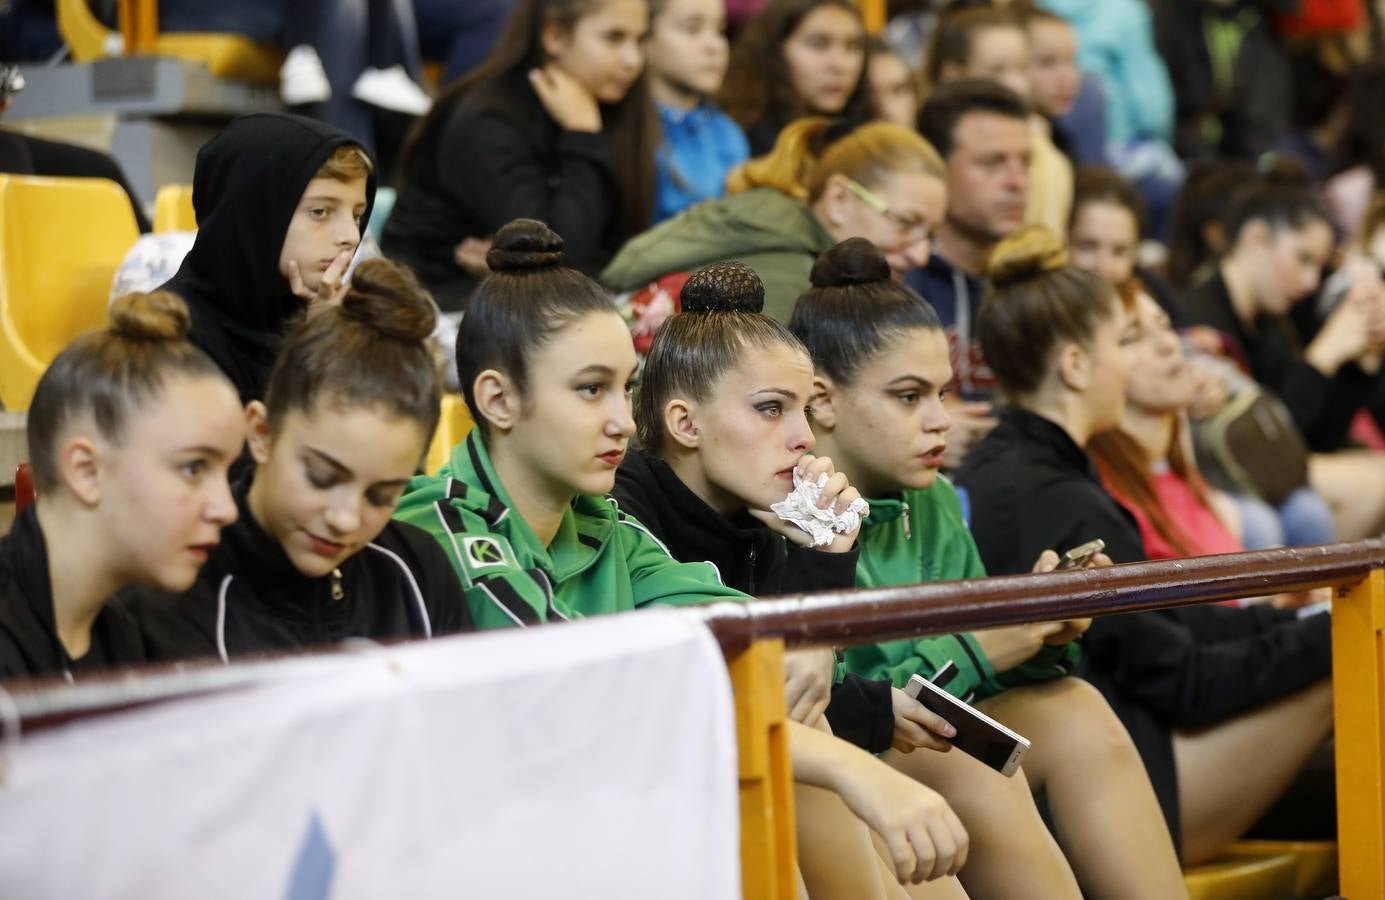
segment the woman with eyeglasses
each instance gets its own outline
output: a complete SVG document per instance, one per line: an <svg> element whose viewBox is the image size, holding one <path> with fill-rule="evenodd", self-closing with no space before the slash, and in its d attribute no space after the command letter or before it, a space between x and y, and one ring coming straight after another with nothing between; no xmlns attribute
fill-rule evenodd
<svg viewBox="0 0 1385 900"><path fill-rule="evenodd" d="M771 154L750 162L729 176L727 198L702 203L626 243L600 278L615 291L634 291L669 274L693 270L714 262L735 260L750 266L765 284L765 314L786 322L798 295L809 286L811 269L818 256L840 242L853 237L865 238L882 250L895 278L928 261L934 228L940 223L948 205L944 164L934 148L913 130L892 123L872 122L844 132L828 118L802 118L783 130Z"/></svg>

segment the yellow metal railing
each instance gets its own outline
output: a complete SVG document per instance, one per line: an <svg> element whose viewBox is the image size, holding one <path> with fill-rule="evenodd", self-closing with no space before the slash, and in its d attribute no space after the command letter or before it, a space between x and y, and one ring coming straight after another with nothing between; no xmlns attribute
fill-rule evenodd
<svg viewBox="0 0 1385 900"><path fill-rule="evenodd" d="M798 897L795 870L796 853L793 811L793 784L789 756L783 681L783 641L774 639L757 641L728 664L735 693L739 763L743 897L770 900L794 900Z"/></svg>
<svg viewBox="0 0 1385 900"><path fill-rule="evenodd" d="M1385 720L1381 711L1385 708L1385 575L1378 569L1356 585L1339 590L1333 613L1334 702L1340 894L1349 898L1385 898Z"/></svg>

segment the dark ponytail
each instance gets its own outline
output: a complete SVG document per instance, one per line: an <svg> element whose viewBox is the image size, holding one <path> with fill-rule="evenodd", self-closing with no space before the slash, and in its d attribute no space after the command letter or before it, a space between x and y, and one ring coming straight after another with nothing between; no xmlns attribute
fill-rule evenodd
<svg viewBox="0 0 1385 900"><path fill-rule="evenodd" d="M473 390L477 375L490 368L506 373L521 392L527 387L529 357L563 327L586 314L602 312L618 315L612 296L589 276L563 265L563 239L541 222L520 218L503 226L494 238L486 259L492 273L484 279L472 296L458 332L456 348L456 362L463 395L475 421L485 431L486 421L477 408Z"/></svg>
<svg viewBox="0 0 1385 900"><path fill-rule="evenodd" d="M915 328L942 331L942 325L934 309L910 288L892 279L889 264L876 246L864 238L850 238L819 256L810 275L812 286L798 298L788 326L810 351L815 369L843 387L852 383L861 366L891 345L903 332Z"/></svg>

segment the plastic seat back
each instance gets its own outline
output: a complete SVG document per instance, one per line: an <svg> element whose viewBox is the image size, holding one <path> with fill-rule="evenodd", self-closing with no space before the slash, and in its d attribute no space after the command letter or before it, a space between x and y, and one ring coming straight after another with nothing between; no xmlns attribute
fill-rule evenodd
<svg viewBox="0 0 1385 900"><path fill-rule="evenodd" d="M445 394L442 403L442 411L438 425L428 449L424 466L427 474L433 474L449 461L453 448L464 439L473 426L473 421L465 402L459 395Z"/></svg>
<svg viewBox="0 0 1385 900"><path fill-rule="evenodd" d="M92 11L89 0L56 0L56 10L59 29L76 62L84 63L112 56L141 54L167 56L205 65L214 77L276 86L284 55L279 48L260 45L241 35L226 33L159 33L156 0L122 0L118 8L122 29L127 35L106 26Z"/></svg>
<svg viewBox="0 0 1385 900"><path fill-rule="evenodd" d="M198 227L192 200L192 185L170 184L159 189L155 201L155 209L154 232L159 233L174 231L195 231Z"/></svg>
<svg viewBox="0 0 1385 900"><path fill-rule="evenodd" d="M115 271L140 234L127 196L116 183L102 179L52 178L0 175L0 403L10 410L26 410L42 372L60 350L81 333L102 326L107 320L109 293Z"/></svg>

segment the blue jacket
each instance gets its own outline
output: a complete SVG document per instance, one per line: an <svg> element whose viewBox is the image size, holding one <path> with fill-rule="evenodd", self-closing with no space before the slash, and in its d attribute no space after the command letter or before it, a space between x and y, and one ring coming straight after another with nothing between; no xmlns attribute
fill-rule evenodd
<svg viewBox="0 0 1385 900"><path fill-rule="evenodd" d="M656 192L654 222L662 221L699 202L723 197L726 174L749 157L749 145L740 127L716 106L708 103L687 111L660 105L659 113L663 134L663 141L657 153Z"/></svg>

